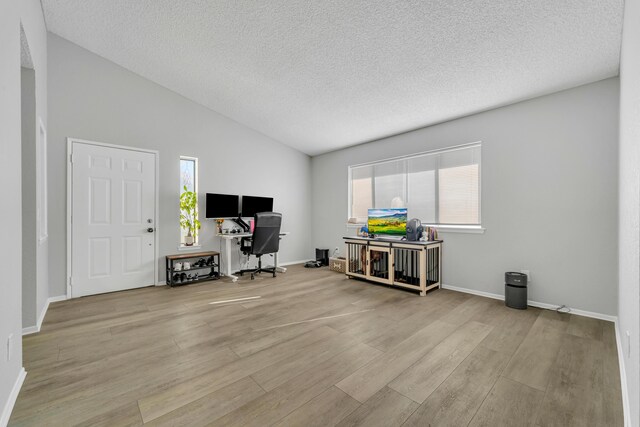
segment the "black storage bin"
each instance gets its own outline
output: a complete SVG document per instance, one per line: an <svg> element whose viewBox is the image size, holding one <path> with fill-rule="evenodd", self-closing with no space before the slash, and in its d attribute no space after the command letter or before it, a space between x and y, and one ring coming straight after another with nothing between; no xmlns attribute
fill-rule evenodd
<svg viewBox="0 0 640 427"><path fill-rule="evenodd" d="M527 275L519 272L505 272L505 305L511 308L518 309L526 309L528 296L527 293Z"/></svg>

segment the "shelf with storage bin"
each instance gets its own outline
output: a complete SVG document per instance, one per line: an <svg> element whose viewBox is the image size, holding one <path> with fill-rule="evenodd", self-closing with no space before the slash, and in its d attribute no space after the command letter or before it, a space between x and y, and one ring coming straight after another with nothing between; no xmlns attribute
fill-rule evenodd
<svg viewBox="0 0 640 427"><path fill-rule="evenodd" d="M442 240L430 241L410 241L395 239L352 237L344 237L346 248L346 273L347 277L359 278L385 284L419 291L421 296L426 295L426 291L441 287L442 245Z"/></svg>
<svg viewBox="0 0 640 427"><path fill-rule="evenodd" d="M169 286L174 286L220 279L220 256L219 252L213 251L203 251L205 252L188 253L169 255L166 256L166 269L167 277L166 281ZM184 262L190 263L189 269L184 269ZM181 269L176 269L176 265L179 261L181 265ZM205 274L208 269L209 273Z"/></svg>

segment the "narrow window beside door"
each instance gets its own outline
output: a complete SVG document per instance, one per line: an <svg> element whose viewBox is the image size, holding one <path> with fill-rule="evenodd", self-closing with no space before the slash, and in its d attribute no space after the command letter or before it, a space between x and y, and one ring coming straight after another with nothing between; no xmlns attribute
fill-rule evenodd
<svg viewBox="0 0 640 427"><path fill-rule="evenodd" d="M198 183L197 175L198 171L198 159L194 157L180 156L180 176L179 195L183 194L186 186L187 191L194 192L197 196L198 192L197 182ZM187 247L187 242L188 232L189 231L180 226L180 247ZM194 237L193 245L195 246L199 244L199 237L197 233ZM198 218L198 214L196 209L196 221ZM181 211L181 215L186 213Z"/></svg>

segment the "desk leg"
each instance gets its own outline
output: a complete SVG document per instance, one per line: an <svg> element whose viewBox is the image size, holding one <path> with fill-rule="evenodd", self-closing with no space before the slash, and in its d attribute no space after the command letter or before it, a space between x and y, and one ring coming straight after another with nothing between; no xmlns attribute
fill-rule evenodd
<svg viewBox="0 0 640 427"><path fill-rule="evenodd" d="M232 282L237 282L238 278L237 276L233 275L232 267L231 262L231 245L232 239L224 239L225 241L225 276L226 276L232 279Z"/></svg>

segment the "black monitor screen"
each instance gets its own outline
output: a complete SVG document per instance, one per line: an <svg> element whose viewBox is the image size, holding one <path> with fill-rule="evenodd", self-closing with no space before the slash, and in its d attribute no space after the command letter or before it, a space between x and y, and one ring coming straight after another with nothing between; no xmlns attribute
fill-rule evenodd
<svg viewBox="0 0 640 427"><path fill-rule="evenodd" d="M237 195L220 194L212 193L206 193L206 218L236 218L239 212L239 196Z"/></svg>
<svg viewBox="0 0 640 427"><path fill-rule="evenodd" d="M273 212L273 198L264 197L246 196L242 196L242 217L253 217L256 213L265 212Z"/></svg>

